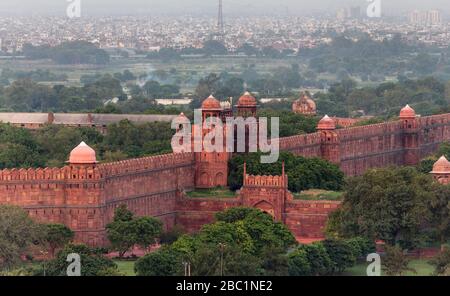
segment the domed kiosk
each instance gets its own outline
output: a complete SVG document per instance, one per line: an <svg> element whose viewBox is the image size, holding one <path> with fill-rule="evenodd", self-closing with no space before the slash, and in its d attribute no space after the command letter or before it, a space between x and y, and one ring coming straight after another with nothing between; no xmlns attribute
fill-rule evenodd
<svg viewBox="0 0 450 296"><path fill-rule="evenodd" d="M68 161L70 164L79 165L95 164L97 163L95 150L88 146L85 142L81 142L79 145L72 150L69 157L69 161Z"/></svg>

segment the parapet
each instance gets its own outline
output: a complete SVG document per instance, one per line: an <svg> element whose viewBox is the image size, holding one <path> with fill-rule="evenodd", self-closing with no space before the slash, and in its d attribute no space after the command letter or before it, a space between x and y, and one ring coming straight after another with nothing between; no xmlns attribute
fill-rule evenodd
<svg viewBox="0 0 450 296"><path fill-rule="evenodd" d="M245 178L244 185L247 186L268 187L276 187L285 188L286 180L283 180L284 176L260 175L246 175Z"/></svg>
<svg viewBox="0 0 450 296"><path fill-rule="evenodd" d="M105 177L146 170L168 168L176 166L183 165L192 164L194 161L194 153L172 153L170 154L158 155L154 156L132 159L109 163L101 164L98 167L99 169Z"/></svg>

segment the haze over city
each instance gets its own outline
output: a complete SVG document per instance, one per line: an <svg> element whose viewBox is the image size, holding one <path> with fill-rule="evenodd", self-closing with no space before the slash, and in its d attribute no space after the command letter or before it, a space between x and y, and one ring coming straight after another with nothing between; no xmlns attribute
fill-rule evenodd
<svg viewBox="0 0 450 296"><path fill-rule="evenodd" d="M444 0L0 0L0 276L172 276L167 282L146 280L142 286L152 295L156 286L168 291L201 291L204 296L212 285L207 278L192 286L190 280L208 276L230 276L223 291L269 291L266 278L284 276L341 276L353 276L450 275L450 9ZM292 290L311 285L315 294L322 286L296 278ZM46 283L44 291L65 292ZM240 276L252 276L252 280L230 280ZM174 276L184 276L182 282L170 282ZM275 283L271 292L283 286Z"/></svg>
<svg viewBox="0 0 450 296"><path fill-rule="evenodd" d="M126 1L118 0L81 0L84 15L184 15L188 14L195 15L216 15L217 0L211 0L130 0ZM334 13L337 9L351 5L366 7L369 3L364 0L320 0L316 1L300 0L280 0L276 1L262 0L257 1L251 0L224 0L224 13L229 16L250 15L306 15L316 13ZM68 4L66 0L18 0L14 1L1 1L0 6L0 14L7 15L63 15ZM428 1L416 0L391 0L382 2L385 15L394 15L415 9L439 9L446 13L450 12L447 0L432 0Z"/></svg>

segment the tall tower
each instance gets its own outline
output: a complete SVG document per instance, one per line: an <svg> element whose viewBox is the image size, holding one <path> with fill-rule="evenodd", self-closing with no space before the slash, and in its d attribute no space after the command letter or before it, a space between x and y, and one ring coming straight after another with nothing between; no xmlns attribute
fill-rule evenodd
<svg viewBox="0 0 450 296"><path fill-rule="evenodd" d="M336 132L336 126L334 120L327 115L325 115L319 122L317 128L318 132L320 132L321 136L321 151L322 157L332 163L336 164L340 164L341 159L340 158L340 151L339 146L340 148L339 142L340 143L338 135Z"/></svg>
<svg viewBox="0 0 450 296"><path fill-rule="evenodd" d="M207 118L212 117L221 119L223 110L218 100L211 95L211 96L202 102L202 123L200 126L194 125L193 129L198 129L198 131L194 131L194 133L200 133L202 141L202 152L195 152L196 170L196 188L205 188L226 187L227 185L228 167L229 153L225 151L225 146L222 151L207 152L204 145L204 140L206 135L211 132L212 128L206 127L204 124ZM226 135L226 130L224 127L223 135ZM224 144L226 143L226 139L224 139Z"/></svg>
<svg viewBox="0 0 450 296"><path fill-rule="evenodd" d="M222 0L219 0L219 4L218 19L218 24L217 31L218 29L217 35L218 33L218 38L222 41L224 37L224 26L223 13L223 9Z"/></svg>
<svg viewBox="0 0 450 296"><path fill-rule="evenodd" d="M404 165L415 165L419 163L420 159L420 149L419 124L415 111L407 104L403 109L401 109L399 118L403 123L403 143L405 151L404 158Z"/></svg>

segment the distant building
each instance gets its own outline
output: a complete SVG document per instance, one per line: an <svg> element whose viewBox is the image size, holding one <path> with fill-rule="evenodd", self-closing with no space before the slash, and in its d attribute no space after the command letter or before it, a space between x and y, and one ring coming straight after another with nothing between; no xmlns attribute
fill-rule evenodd
<svg viewBox="0 0 450 296"><path fill-rule="evenodd" d="M310 115L316 115L316 104L311 98L308 93L302 92L299 99L295 101L294 102L292 106L292 111L297 114Z"/></svg>
<svg viewBox="0 0 450 296"><path fill-rule="evenodd" d="M435 179L436 180L440 183L444 185L446 185L450 184L450 163L445 156L443 156L433 165L433 169L431 173Z"/></svg>
<svg viewBox="0 0 450 296"><path fill-rule="evenodd" d="M7 123L17 127L21 127L29 129L39 129L49 124L62 125L70 127L90 127L95 128L101 132L106 133L108 125L119 122L123 120L128 120L135 123L141 124L151 122L171 122L175 115L166 115L114 114L68 113L53 113L0 113L0 123Z"/></svg>
<svg viewBox="0 0 450 296"><path fill-rule="evenodd" d="M430 25L436 25L441 23L442 21L442 15L440 11L436 10L431 10L427 12L427 23Z"/></svg>
<svg viewBox="0 0 450 296"><path fill-rule="evenodd" d="M438 10L433 10L425 11L415 10L409 13L409 22L413 24L422 25L436 25L441 24L442 20L442 13Z"/></svg>

